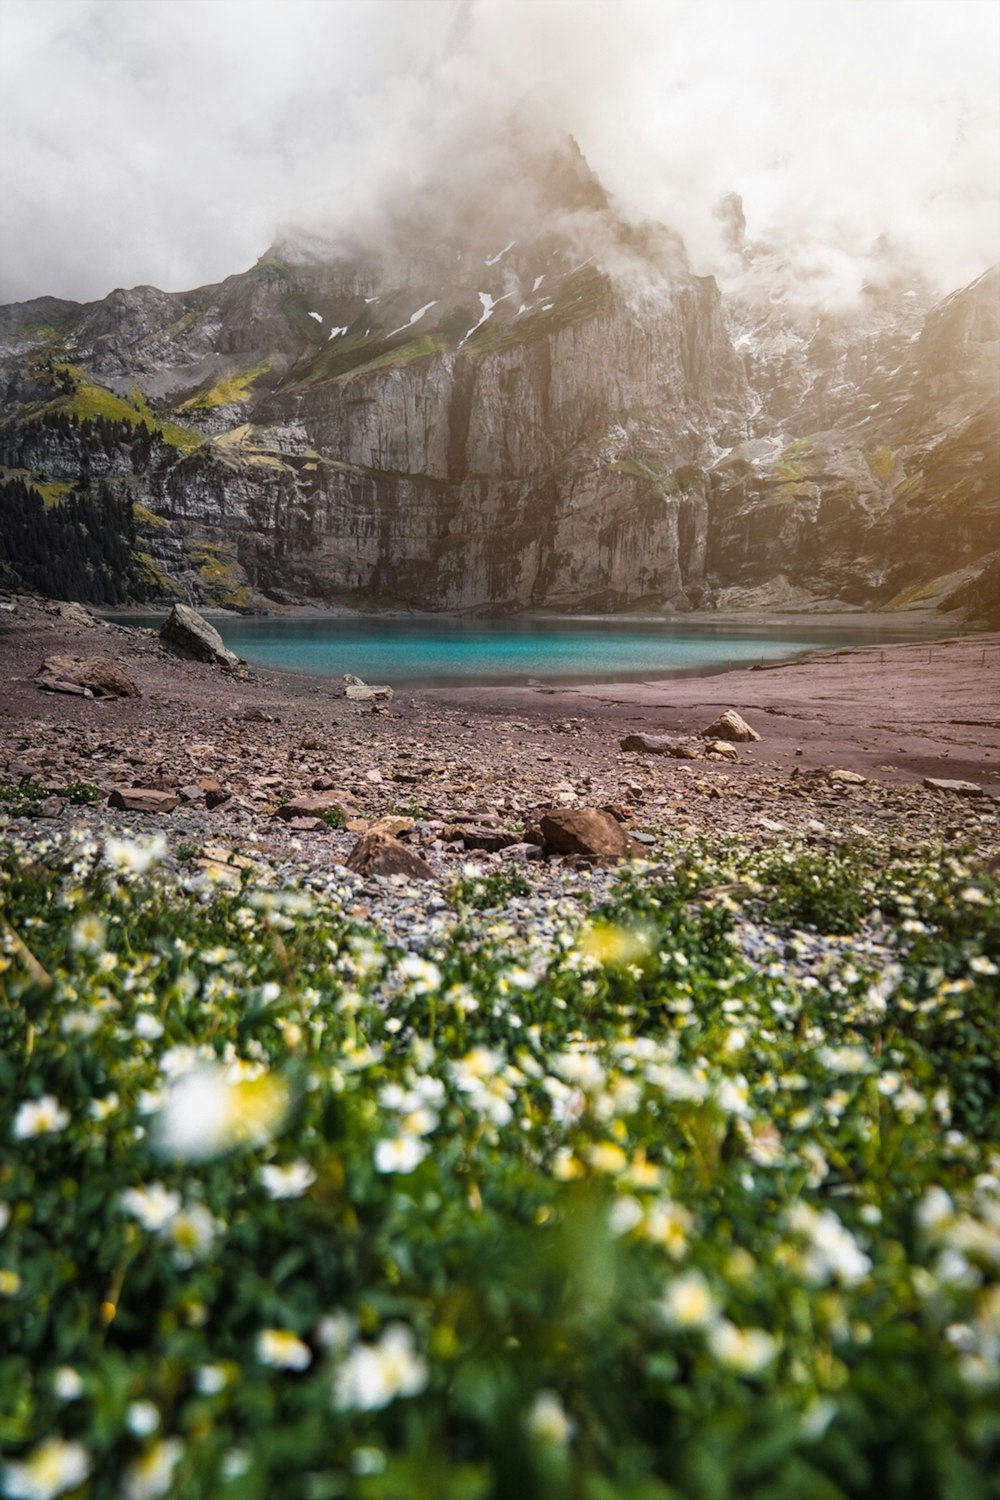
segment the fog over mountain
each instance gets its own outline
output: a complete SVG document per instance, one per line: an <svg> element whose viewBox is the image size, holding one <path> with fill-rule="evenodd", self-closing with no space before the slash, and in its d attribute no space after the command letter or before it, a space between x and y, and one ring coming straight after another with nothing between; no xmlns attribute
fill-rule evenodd
<svg viewBox="0 0 1000 1500"><path fill-rule="evenodd" d="M380 245L413 211L442 219L477 186L512 222L528 210L518 199L517 155L526 137L539 147L572 134L626 217L660 220L682 235L693 267L730 287L747 275L729 217L717 210L727 192L741 197L748 236L789 299L819 311L851 307L865 283L919 268L941 293L972 280L1000 254L998 83L1000 10L979 0L689 2L685 0L357 0L189 0L181 6L166 0L6 0L0 18L0 189L0 303L44 295L90 300L118 285L151 284L172 290L213 282L254 261L279 232L318 233L334 243Z"/></svg>

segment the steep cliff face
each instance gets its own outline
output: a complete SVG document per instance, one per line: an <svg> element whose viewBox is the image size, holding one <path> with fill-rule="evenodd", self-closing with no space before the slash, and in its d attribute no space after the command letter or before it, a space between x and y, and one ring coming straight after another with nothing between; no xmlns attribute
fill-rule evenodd
<svg viewBox="0 0 1000 1500"><path fill-rule="evenodd" d="M0 474L43 487L106 484L134 500L149 588L245 609L297 598L455 610L678 608L814 596L875 604L974 564L999 547L995 442L997 276L989 277L927 312L926 291L898 284L873 293L851 317L794 317L766 295L766 266L725 304L713 280L692 275L678 239L664 228L623 223L575 148L527 163L528 191L466 207L443 222L411 210L373 251L299 237L276 245L250 272L186 294L137 288L82 307L48 298L0 311Z"/></svg>

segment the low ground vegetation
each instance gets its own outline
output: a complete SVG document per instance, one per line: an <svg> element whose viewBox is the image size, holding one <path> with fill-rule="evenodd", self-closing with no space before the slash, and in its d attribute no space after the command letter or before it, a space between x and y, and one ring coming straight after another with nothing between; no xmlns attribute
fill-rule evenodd
<svg viewBox="0 0 1000 1500"><path fill-rule="evenodd" d="M918 857L863 843L833 855L674 839L661 860L584 891L468 872L450 888L447 931L405 948L355 912L356 888L339 871L306 873L294 889L249 872L170 865L163 842L65 830L8 836L0 863L0 1434L7 1496L178 1497L500 1500L673 1500L988 1497L1000 1462L1000 894L995 876L970 856L930 849Z"/></svg>

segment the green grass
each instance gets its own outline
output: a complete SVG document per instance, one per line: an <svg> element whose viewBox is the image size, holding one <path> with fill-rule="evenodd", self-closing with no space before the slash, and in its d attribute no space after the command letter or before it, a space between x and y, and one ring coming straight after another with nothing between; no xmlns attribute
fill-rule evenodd
<svg viewBox="0 0 1000 1500"><path fill-rule="evenodd" d="M143 1465L170 1475L158 1492L180 1499L344 1496L348 1500L673 1500L744 1495L760 1500L987 1499L995 1492L1000 1372L1000 890L994 877L954 848L902 854L873 841L823 857L793 842L780 851L666 839L656 866L627 871L610 888L566 874L563 899L539 892L536 922L513 920L533 875L462 876L451 911L408 948L394 943L337 872L318 868L284 885L264 868L162 868L164 845L55 828L9 834L0 848L0 1397L8 1487L25 1489L28 1470L73 1459L86 1500L142 1493Z"/></svg>

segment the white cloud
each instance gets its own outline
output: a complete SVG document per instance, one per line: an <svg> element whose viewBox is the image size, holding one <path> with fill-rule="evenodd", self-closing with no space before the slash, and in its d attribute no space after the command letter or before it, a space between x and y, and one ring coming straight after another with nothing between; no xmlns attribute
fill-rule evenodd
<svg viewBox="0 0 1000 1500"><path fill-rule="evenodd" d="M147 282L173 289L218 279L253 262L286 222L379 238L387 211L420 196L444 215L445 198L427 196L435 179L456 195L466 183L489 182L497 210L517 199L507 121L514 110L535 142L572 131L603 181L632 211L661 219L683 233L696 269L725 275L728 265L715 203L726 190L742 193L750 237L786 243L800 281L822 299L849 298L867 273L867 257L881 235L948 289L974 276L1000 254L999 10L984 0L539 0L183 0L6 0L0 18L0 197L0 301L37 295L99 297L114 285Z"/></svg>

